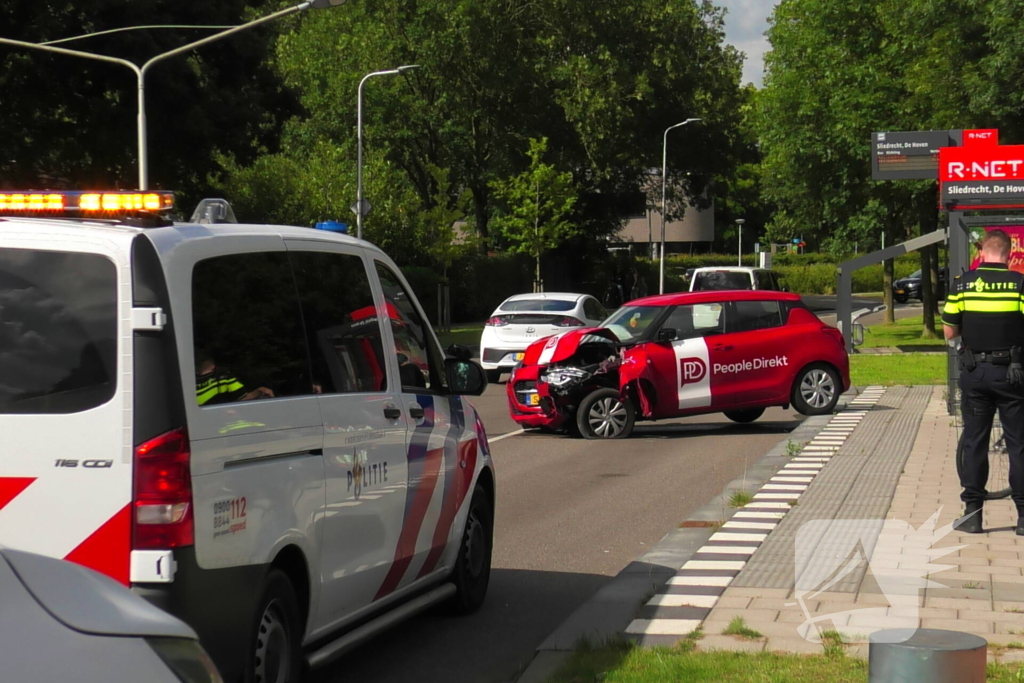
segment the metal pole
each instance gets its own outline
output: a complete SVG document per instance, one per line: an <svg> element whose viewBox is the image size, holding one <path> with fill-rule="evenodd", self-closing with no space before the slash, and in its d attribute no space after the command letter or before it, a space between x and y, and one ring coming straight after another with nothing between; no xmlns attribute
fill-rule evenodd
<svg viewBox="0 0 1024 683"><path fill-rule="evenodd" d="M357 89L357 191L356 214L357 238L362 240L363 224L363 184L362 180L363 154L363 88L368 79L379 76L400 74L406 71L418 68L421 65L404 65L397 68L373 72L365 75L361 80Z"/></svg>
<svg viewBox="0 0 1024 683"><path fill-rule="evenodd" d="M666 202L667 172L667 138L668 134L671 130L688 124L692 122L697 122L702 119L696 118L690 118L682 122L672 125L665 130L663 138L662 192L661 215L661 233L659 261L659 294L664 294L665 253L666 231L665 233L666 213L667 209Z"/></svg>
<svg viewBox="0 0 1024 683"><path fill-rule="evenodd" d="M139 191L148 189L148 164L144 85L145 71L158 62L253 27L296 12L303 11L314 4L310 0L238 26L234 27L153 57L140 68L135 64L126 60L75 50L8 39L0 37L0 44L6 44L122 65L128 67L138 76L138 100L137 131L139 176Z"/></svg>

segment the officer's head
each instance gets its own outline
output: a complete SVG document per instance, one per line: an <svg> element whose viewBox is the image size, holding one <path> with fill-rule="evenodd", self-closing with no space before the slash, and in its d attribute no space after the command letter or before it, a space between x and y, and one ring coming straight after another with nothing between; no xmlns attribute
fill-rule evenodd
<svg viewBox="0 0 1024 683"><path fill-rule="evenodd" d="M1006 263L1009 259L1011 248L1011 240L1006 232L998 229L987 232L981 243L982 259L987 262Z"/></svg>

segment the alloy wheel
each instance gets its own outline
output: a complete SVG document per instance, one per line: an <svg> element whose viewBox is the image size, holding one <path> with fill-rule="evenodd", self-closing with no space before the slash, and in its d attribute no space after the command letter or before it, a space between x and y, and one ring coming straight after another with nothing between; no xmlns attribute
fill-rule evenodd
<svg viewBox="0 0 1024 683"><path fill-rule="evenodd" d="M799 389L801 396L805 403L814 408L823 408L831 402L836 392L836 387L832 377L826 370L815 368L807 372L804 376Z"/></svg>
<svg viewBox="0 0 1024 683"><path fill-rule="evenodd" d="M608 397L597 401L591 406L588 416L588 422L593 433L602 438L614 438L623 432L627 423L627 411L621 400Z"/></svg>

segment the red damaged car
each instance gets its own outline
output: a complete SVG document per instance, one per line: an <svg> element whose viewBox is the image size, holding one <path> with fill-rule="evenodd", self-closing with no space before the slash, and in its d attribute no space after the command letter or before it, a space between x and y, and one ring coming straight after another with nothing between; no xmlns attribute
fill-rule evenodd
<svg viewBox="0 0 1024 683"><path fill-rule="evenodd" d="M711 291L652 296L627 303L597 328L577 329L537 341L529 347L506 385L511 415L522 426L574 432L591 439L628 437L637 420L654 420L718 412L739 423L753 422L770 406L793 407L805 416L831 413L841 393L849 388L849 362L840 331L823 323L793 294L770 291Z"/></svg>

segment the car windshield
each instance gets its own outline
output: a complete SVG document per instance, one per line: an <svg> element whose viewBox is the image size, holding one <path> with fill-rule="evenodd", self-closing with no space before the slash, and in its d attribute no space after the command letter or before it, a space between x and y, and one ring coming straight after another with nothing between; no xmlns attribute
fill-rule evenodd
<svg viewBox="0 0 1024 683"><path fill-rule="evenodd" d="M564 312L573 310L576 305L575 301L548 299L523 299L519 300L507 301L500 305L500 311L513 312L523 311L536 312L542 311L557 312Z"/></svg>
<svg viewBox="0 0 1024 683"><path fill-rule="evenodd" d="M620 341L625 342L635 341L641 337L652 323L664 309L660 307L648 306L624 306L613 313L601 326L612 331Z"/></svg>
<svg viewBox="0 0 1024 683"><path fill-rule="evenodd" d="M707 271L697 273L693 291L746 290L752 289L752 283L750 275L746 272L730 271Z"/></svg>
<svg viewBox="0 0 1024 683"><path fill-rule="evenodd" d="M920 279L922 271L921 270L917 270L909 276L909 279Z"/></svg>

